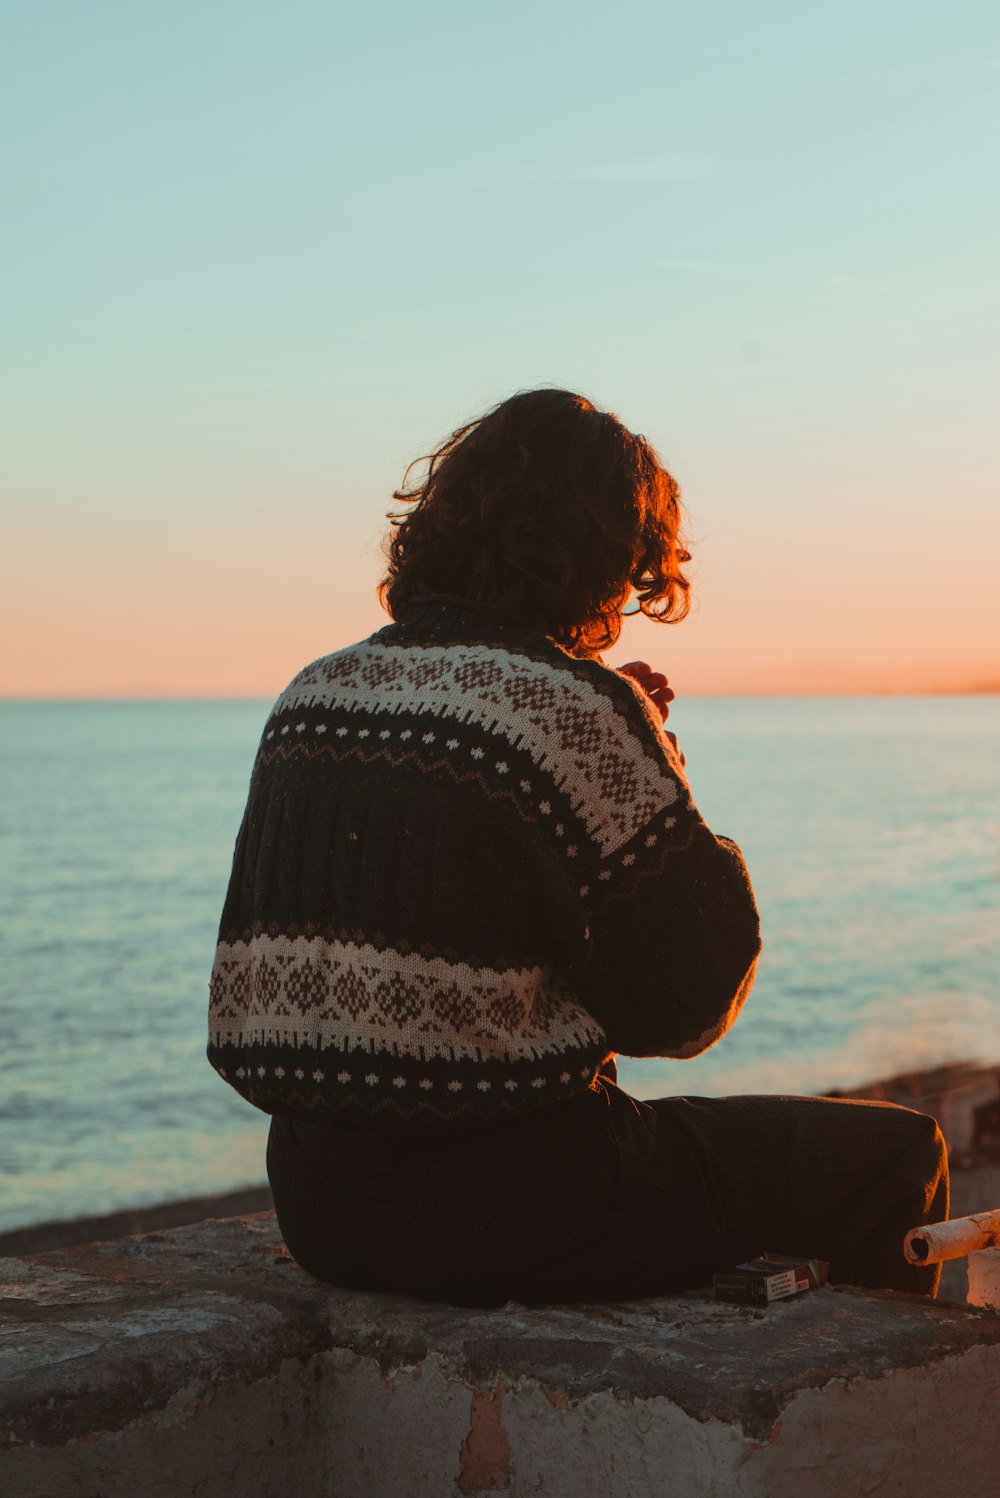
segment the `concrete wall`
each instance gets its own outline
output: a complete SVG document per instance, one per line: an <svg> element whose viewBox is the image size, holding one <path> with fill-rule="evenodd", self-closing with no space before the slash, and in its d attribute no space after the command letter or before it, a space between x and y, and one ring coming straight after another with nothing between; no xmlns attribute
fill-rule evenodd
<svg viewBox="0 0 1000 1498"><path fill-rule="evenodd" d="M4 1319L0 1344L0 1490L6 1498L230 1498L362 1498L455 1498L464 1494L711 1498L854 1498L948 1498L964 1490L992 1491L1000 1464L1000 1314L895 1295L827 1289L761 1311L716 1304L701 1293L625 1305L474 1312L319 1287L290 1262L268 1213L0 1263Z"/></svg>

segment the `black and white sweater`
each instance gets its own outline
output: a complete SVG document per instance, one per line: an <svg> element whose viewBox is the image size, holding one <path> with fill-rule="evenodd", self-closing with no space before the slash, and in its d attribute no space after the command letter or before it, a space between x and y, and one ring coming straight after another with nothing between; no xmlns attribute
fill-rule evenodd
<svg viewBox="0 0 1000 1498"><path fill-rule="evenodd" d="M440 1123L534 1108L587 1089L607 1054L693 1056L731 1026L751 985L759 944L756 908L739 849L711 833L695 808L677 756L643 690L597 661L575 658L543 635L497 625L477 605L431 597L403 621L305 668L275 703L259 747L224 911L211 983L209 1060L248 1101L269 1112L387 1127Z"/></svg>

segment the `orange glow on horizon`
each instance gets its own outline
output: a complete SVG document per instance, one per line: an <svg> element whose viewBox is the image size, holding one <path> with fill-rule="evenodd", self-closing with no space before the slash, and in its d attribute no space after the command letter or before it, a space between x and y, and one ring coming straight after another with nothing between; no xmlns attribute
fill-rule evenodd
<svg viewBox="0 0 1000 1498"><path fill-rule="evenodd" d="M155 531L160 512L150 504L142 527L129 533L106 520L99 533L91 517L22 525L22 537L0 560L0 632L7 646L0 656L0 697L253 697L272 699L308 661L362 639L388 621L375 593L382 572L380 504L361 513L330 514L322 525L311 515L248 516L239 524L211 512L179 518L166 538ZM921 536L917 529L900 536L886 520L881 538L870 524L865 552L851 559L847 578L813 532L791 531L777 548L757 526L717 516L694 546L694 609L679 625L659 626L640 618L627 620L610 664L644 658L668 676L679 695L997 691L1000 687L1000 621L990 549L985 543L961 558L960 585L932 608L914 600L910 579L919 576Z"/></svg>
<svg viewBox="0 0 1000 1498"><path fill-rule="evenodd" d="M6 651L0 678L0 696L10 698L254 697L271 700L307 661L347 646L389 622L372 590L333 602L322 596L270 597L266 604L231 597L222 608L206 597L180 611L154 608L154 589L145 598L140 587L118 596L114 606L76 612L64 598L65 614L37 608L27 611L15 649ZM676 627L659 627L640 620L627 623L619 643L604 657L612 665L643 658L668 675L679 696L1000 692L1000 657L941 658L922 661L820 656L755 661L747 649L738 650L698 615Z"/></svg>

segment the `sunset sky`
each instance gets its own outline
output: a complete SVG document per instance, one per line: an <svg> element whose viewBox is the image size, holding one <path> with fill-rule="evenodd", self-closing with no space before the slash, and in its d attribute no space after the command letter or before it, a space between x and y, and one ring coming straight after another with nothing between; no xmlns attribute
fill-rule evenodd
<svg viewBox="0 0 1000 1498"><path fill-rule="evenodd" d="M467 417L516 389L554 383L582 391L646 435L682 482L694 545L697 613L676 630L632 625L613 661L645 654L684 692L1000 685L1000 514L996 431L1000 360L1000 8L990 3L645 3L368 3L65 3L31 0L4 21L5 174L0 695L274 695L305 661L365 635L384 621L374 595L385 512L406 465Z"/></svg>

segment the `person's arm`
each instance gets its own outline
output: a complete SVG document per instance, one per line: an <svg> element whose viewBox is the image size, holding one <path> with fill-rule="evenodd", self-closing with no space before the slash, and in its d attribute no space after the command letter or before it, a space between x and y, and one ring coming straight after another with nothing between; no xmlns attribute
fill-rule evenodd
<svg viewBox="0 0 1000 1498"><path fill-rule="evenodd" d="M760 943L758 916L747 872L738 847L725 838L716 838L702 822L694 830L689 848L673 850L661 872L645 876L632 895L609 901L606 909L590 917L590 958L574 975L581 1000L605 1029L610 1047L627 1055L689 1057L704 1051L732 1026L752 985Z"/></svg>
<svg viewBox="0 0 1000 1498"><path fill-rule="evenodd" d="M621 888L613 875L590 918L590 957L574 975L581 998L606 1031L610 1047L625 1054L689 1057L704 1051L732 1026L752 985L760 945L759 922L751 885L739 848L728 839L713 836L686 794L684 812L676 819L675 842L663 860L646 868L630 887ZM674 694L665 677L643 662L631 662L619 672L639 686L660 720L666 720ZM683 782L684 757L673 734L664 731L664 749L672 773ZM640 835L634 840L639 849L658 840ZM599 892L608 873L598 872L593 888Z"/></svg>

